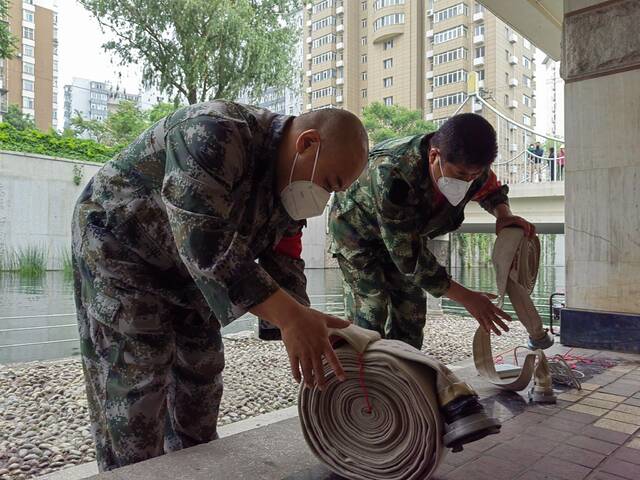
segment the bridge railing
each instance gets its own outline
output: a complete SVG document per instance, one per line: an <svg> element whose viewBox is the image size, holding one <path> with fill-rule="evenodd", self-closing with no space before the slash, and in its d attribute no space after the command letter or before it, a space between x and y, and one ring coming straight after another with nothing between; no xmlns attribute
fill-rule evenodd
<svg viewBox="0 0 640 480"><path fill-rule="evenodd" d="M564 158L551 157L541 156L525 150L521 151L505 161L495 161L492 167L499 181L504 184L529 183L552 182L563 182L565 174L564 169Z"/></svg>

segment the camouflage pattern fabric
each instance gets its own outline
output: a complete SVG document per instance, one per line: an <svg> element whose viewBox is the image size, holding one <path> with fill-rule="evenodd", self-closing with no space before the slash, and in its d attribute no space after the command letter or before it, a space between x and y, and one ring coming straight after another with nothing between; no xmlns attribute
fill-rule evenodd
<svg viewBox="0 0 640 480"><path fill-rule="evenodd" d="M426 299L423 290L436 297L442 296L450 287L450 276L427 247L427 240L458 230L464 219L464 206L479 193L494 174L488 169L472 184L464 200L457 206L435 200L438 193L431 179L426 153L431 134L386 141L374 147L370 153L368 166L357 181L347 191L335 194L330 213L330 252L338 259L345 281L345 308L353 322L360 326L376 330L385 338L400 340L420 349L422 345L426 308ZM491 213L500 203L508 203L508 186L501 186L479 200L482 207Z"/></svg>
<svg viewBox="0 0 640 480"><path fill-rule="evenodd" d="M107 470L215 439L217 415L222 392L223 348L220 329L282 287L304 304L308 305L303 261L280 254L273 249L282 237L298 235L303 224L290 219L274 191L276 151L289 118L247 106L217 101L185 107L154 125L100 170L88 184L77 202L72 225L75 294L83 364L87 386L88 401L100 469Z"/></svg>

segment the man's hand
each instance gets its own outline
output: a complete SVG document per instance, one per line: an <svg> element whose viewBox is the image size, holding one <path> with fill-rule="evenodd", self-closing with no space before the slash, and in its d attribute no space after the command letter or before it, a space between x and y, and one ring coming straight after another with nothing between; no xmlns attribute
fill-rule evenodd
<svg viewBox="0 0 640 480"><path fill-rule="evenodd" d="M329 341L329 328L345 328L351 324L347 321L312 309L299 303L282 290L278 290L264 302L250 309L251 313L265 319L280 328L285 346L289 357L292 375L297 382L301 381L301 369L305 385L311 387L317 384L320 389L324 388L325 382L323 363L323 356L341 381L346 378L342 367Z"/></svg>
<svg viewBox="0 0 640 480"><path fill-rule="evenodd" d="M501 335L500 329L506 331L510 330L504 321L511 321L511 317L492 303L491 299L496 298L496 295L473 291L466 288L453 280L449 289L445 295L449 298L463 305L467 310L478 322L483 329L488 333L492 331L497 335Z"/></svg>
<svg viewBox="0 0 640 480"><path fill-rule="evenodd" d="M534 225L523 218L519 216L510 215L510 216L500 217L496 219L496 234L499 234L502 229L511 226L523 228L526 236L531 237L535 236L536 230Z"/></svg>

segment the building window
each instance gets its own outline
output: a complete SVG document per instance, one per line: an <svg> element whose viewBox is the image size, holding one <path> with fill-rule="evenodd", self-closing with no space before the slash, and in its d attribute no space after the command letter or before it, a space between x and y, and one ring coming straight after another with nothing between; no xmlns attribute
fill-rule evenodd
<svg viewBox="0 0 640 480"><path fill-rule="evenodd" d="M395 14L386 15L375 20L373 30L376 31L383 27L388 26L399 24L405 24L405 13L397 13Z"/></svg>
<svg viewBox="0 0 640 480"><path fill-rule="evenodd" d="M384 88L388 88L392 86L393 84L393 77L385 77L387 78L383 78L383 86Z"/></svg>
<svg viewBox="0 0 640 480"><path fill-rule="evenodd" d="M361 44L362 46L366 46L367 44L367 38L368 37L365 36L361 37Z"/></svg>
<svg viewBox="0 0 640 480"><path fill-rule="evenodd" d="M480 25L475 26L474 31L474 35L478 36L479 35L484 35L485 33L485 26L484 24L480 24Z"/></svg>
<svg viewBox="0 0 640 480"><path fill-rule="evenodd" d="M361 27L363 28L367 28L367 19L365 18L366 19L361 19Z"/></svg>
<svg viewBox="0 0 640 480"><path fill-rule="evenodd" d="M525 114L523 116L523 124L526 126L530 126L531 124L531 117Z"/></svg>
<svg viewBox="0 0 640 480"><path fill-rule="evenodd" d="M526 75L523 75L523 85L529 88L531 88L532 84L531 82L531 78Z"/></svg>
<svg viewBox="0 0 640 480"><path fill-rule="evenodd" d="M33 110L34 108L34 98L30 97L23 96L23 108L25 109L29 109Z"/></svg>
<svg viewBox="0 0 640 480"><path fill-rule="evenodd" d="M523 104L528 107L530 107L532 106L531 97L525 94L523 94L522 99Z"/></svg>
<svg viewBox="0 0 640 480"><path fill-rule="evenodd" d="M334 69L328 69L315 73L312 77L312 83L320 82L332 78L336 77L336 70Z"/></svg>
<svg viewBox="0 0 640 480"><path fill-rule="evenodd" d="M444 108L453 105L460 104L466 100L466 94L463 92L459 92L457 93L434 98L433 103L433 109Z"/></svg>
<svg viewBox="0 0 640 480"><path fill-rule="evenodd" d="M474 13L480 13L485 11L485 9L483 5L477 2L476 2L474 6Z"/></svg>
<svg viewBox="0 0 640 480"><path fill-rule="evenodd" d="M361 2L361 9L364 11L368 10L367 9L367 2L366 0Z"/></svg>
<svg viewBox="0 0 640 480"><path fill-rule="evenodd" d="M373 5L374 6L374 10L378 10L385 7L399 5L403 5L405 4L405 0L376 0Z"/></svg>
<svg viewBox="0 0 640 480"><path fill-rule="evenodd" d="M506 71L505 74L505 84L507 84L508 86L509 82L509 75Z"/></svg>
<svg viewBox="0 0 640 480"><path fill-rule="evenodd" d="M24 91L33 92L34 90L34 82L30 80L23 79L23 89Z"/></svg>
<svg viewBox="0 0 640 480"><path fill-rule="evenodd" d="M27 22L34 23L34 12L29 10L25 10L27 9L23 10L23 20Z"/></svg>
<svg viewBox="0 0 640 480"><path fill-rule="evenodd" d="M483 81L485 78L485 70L483 69L477 71L478 79L478 80Z"/></svg>
<svg viewBox="0 0 640 480"><path fill-rule="evenodd" d="M504 96L504 102L505 106L509 106L509 96L510 95L506 94Z"/></svg>
<svg viewBox="0 0 640 480"><path fill-rule="evenodd" d="M33 1L34 0L23 0L24 5L25 4L32 5L34 4Z"/></svg>
<svg viewBox="0 0 640 480"><path fill-rule="evenodd" d="M531 67L531 61L528 57L524 56L523 55L522 60L523 66L528 69L532 68Z"/></svg>
<svg viewBox="0 0 640 480"><path fill-rule="evenodd" d="M361 92L361 97L363 98L367 98L367 89L362 89Z"/></svg>
<svg viewBox="0 0 640 480"><path fill-rule="evenodd" d="M389 58L384 60L383 61L383 67L384 69L388 69L393 67L393 58Z"/></svg>
<svg viewBox="0 0 640 480"><path fill-rule="evenodd" d="M434 64L437 65L446 63L461 59L467 59L467 49L461 47L454 50L451 50L434 56Z"/></svg>
<svg viewBox="0 0 640 480"><path fill-rule="evenodd" d="M27 27L23 27L23 38L31 40L34 40L34 29Z"/></svg>
<svg viewBox="0 0 640 480"><path fill-rule="evenodd" d="M475 54L474 58L480 58L485 56L485 46L480 46L482 47L476 47L475 49L474 56Z"/></svg>
<svg viewBox="0 0 640 480"><path fill-rule="evenodd" d="M393 97L391 96L387 97L384 97L383 99L385 107L386 106L392 106L393 104Z"/></svg>
<svg viewBox="0 0 640 480"><path fill-rule="evenodd" d="M317 3L313 6L313 11L312 9L313 14L319 13L320 12L335 5L335 0L325 0Z"/></svg>
<svg viewBox="0 0 640 480"><path fill-rule="evenodd" d="M332 52L328 52L312 57L312 65L316 65L331 61L336 59L336 52L330 51Z"/></svg>
<svg viewBox="0 0 640 480"><path fill-rule="evenodd" d="M30 57L34 57L34 47L31 45L29 45L23 44L23 56Z"/></svg>
<svg viewBox="0 0 640 480"><path fill-rule="evenodd" d="M510 53L509 50L505 50L505 59L508 63L509 62L511 53L510 55Z"/></svg>
<svg viewBox="0 0 640 480"><path fill-rule="evenodd" d="M366 81L368 77L367 72L365 71L361 73L361 79L362 81Z"/></svg>
<svg viewBox="0 0 640 480"><path fill-rule="evenodd" d="M35 73L35 66L33 63L29 62L23 61L23 73L31 75L34 75Z"/></svg>
<svg viewBox="0 0 640 480"><path fill-rule="evenodd" d="M367 54L362 54L361 57L361 62L362 64L366 64L367 62Z"/></svg>
<svg viewBox="0 0 640 480"><path fill-rule="evenodd" d="M393 48L394 46L394 40L392 39L390 40L388 40L383 43L383 50L387 50Z"/></svg>
<svg viewBox="0 0 640 480"><path fill-rule="evenodd" d="M511 32L509 27L505 25L505 36L508 40L508 38Z"/></svg>
<svg viewBox="0 0 640 480"><path fill-rule="evenodd" d="M463 3L456 4L457 5L440 10L434 13L433 24L438 23L458 15L468 15L468 7Z"/></svg>
<svg viewBox="0 0 640 480"><path fill-rule="evenodd" d="M460 82L466 82L467 78L467 71L462 69L435 76L434 75L433 82L434 86L437 87Z"/></svg>
<svg viewBox="0 0 640 480"><path fill-rule="evenodd" d="M525 38L523 38L523 44L524 48L529 49L531 49L531 44L529 40Z"/></svg>
<svg viewBox="0 0 640 480"><path fill-rule="evenodd" d="M320 89L313 91L312 92L312 99L314 100L328 96L330 96L335 95L336 91L335 87L327 87L325 88Z"/></svg>
<svg viewBox="0 0 640 480"><path fill-rule="evenodd" d="M334 16L328 16L313 22L312 25L312 31L316 31L327 27L333 25L335 25L336 21L336 17Z"/></svg>
<svg viewBox="0 0 640 480"><path fill-rule="evenodd" d="M323 36L316 39L312 42L312 47L314 48L318 48L322 46L336 42L336 35L332 33Z"/></svg>
<svg viewBox="0 0 640 480"><path fill-rule="evenodd" d="M434 35L433 40L433 44L436 45L461 37L467 37L467 27L463 25L459 25L459 26L440 32Z"/></svg>

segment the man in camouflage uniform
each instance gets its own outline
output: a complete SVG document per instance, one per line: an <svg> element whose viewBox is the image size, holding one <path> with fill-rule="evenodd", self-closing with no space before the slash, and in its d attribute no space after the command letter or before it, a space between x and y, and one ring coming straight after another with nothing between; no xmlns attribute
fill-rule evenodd
<svg viewBox="0 0 640 480"><path fill-rule="evenodd" d="M493 305L486 295L466 289L454 281L428 248L426 241L458 229L464 220L464 208L469 201L476 199L485 210L497 217L497 231L509 225L520 225L531 236L535 228L522 218L513 216L508 205L508 186L500 186L490 167L495 158L497 149L495 132L489 123L478 115L464 114L451 118L437 133L385 141L372 149L368 167L361 176L346 192L336 194L330 215L331 251L338 261L344 277L347 316L357 325L377 331L385 338L401 340L421 350L426 316L425 290L435 297L445 295L463 304L485 329L500 334L499 328L508 329L502 319L509 320L508 315ZM455 205L448 200L439 187L440 181L451 182L451 178L463 188Z"/></svg>
<svg viewBox="0 0 640 480"><path fill-rule="evenodd" d="M367 161L367 135L357 117L343 110L323 110L293 118L242 105L217 101L184 107L154 125L101 169L87 185L77 203L72 226L75 293L83 364L87 386L88 401L100 470L107 470L215 439L218 410L222 393L223 347L220 328L249 311L280 327L295 379L300 380L300 367L308 386L325 382L320 372L323 355L340 377L344 375L328 340L328 327L344 328L349 323L309 308L303 262L299 257L302 222L281 201L281 192L298 181L307 187L312 183L328 192L347 188L358 176Z"/></svg>

